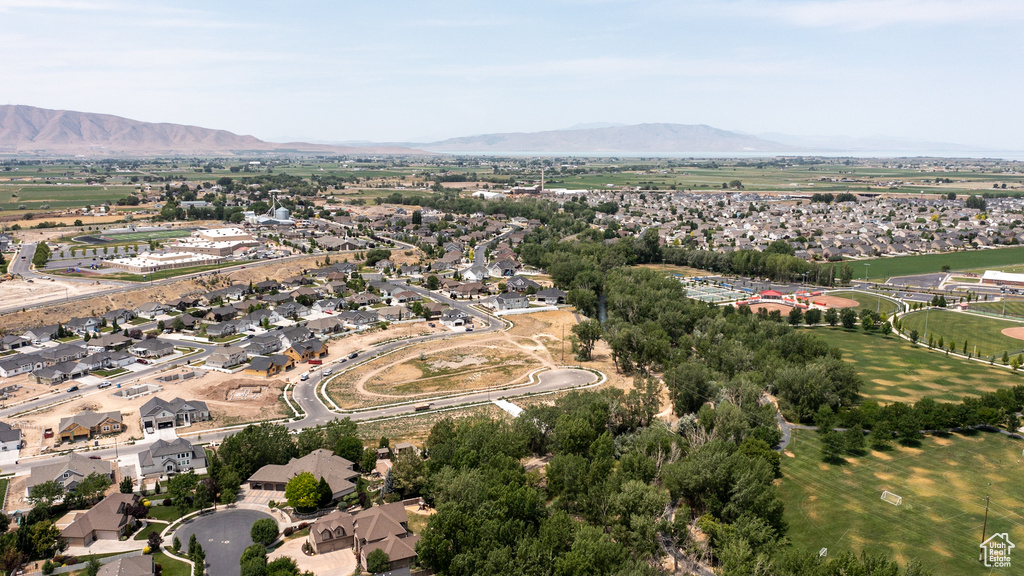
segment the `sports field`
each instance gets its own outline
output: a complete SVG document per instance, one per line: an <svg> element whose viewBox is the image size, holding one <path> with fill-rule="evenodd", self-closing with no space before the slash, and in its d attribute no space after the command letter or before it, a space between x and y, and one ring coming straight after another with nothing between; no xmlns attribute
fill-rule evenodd
<svg viewBox="0 0 1024 576"><path fill-rule="evenodd" d="M1008 300L1004 302L981 301L983 302L972 302L968 308L972 311L981 312L1000 316L1004 314L1008 317L1024 318L1024 300Z"/></svg>
<svg viewBox="0 0 1024 576"><path fill-rule="evenodd" d="M868 268L869 279L883 281L891 277L941 272L944 266L949 266L949 270L971 270L1024 264L1024 247L1014 247L985 250L971 250L967 251L860 260L850 263L858 273L857 278L863 278L864 264L871 264Z"/></svg>
<svg viewBox="0 0 1024 576"><path fill-rule="evenodd" d="M910 343L893 335L885 339L879 334L869 334L859 330L849 331L839 328L813 328L814 335L842 350L844 360L854 364L863 381L861 393L863 399L872 399L884 404L898 401L912 403L926 396L938 401L958 402L965 396L971 396L1024 383L1024 373L1015 374L1007 370L942 354Z"/></svg>
<svg viewBox="0 0 1024 576"><path fill-rule="evenodd" d="M994 355L1000 360L1004 352L1014 355L1024 350L1024 341L1001 334L1003 329L1024 327L1023 323L939 309L933 310L913 312L902 317L905 333L916 329L919 334L919 342L926 344L930 336L937 341L940 336L944 339L944 343L947 348L951 342L955 342L958 350L962 352L965 339L968 343L968 352L984 358Z"/></svg>
<svg viewBox="0 0 1024 576"><path fill-rule="evenodd" d="M172 230L161 230L129 232L112 234L102 234L78 237L74 241L94 244L132 243L142 241L166 239L173 238L186 237L190 235L191 229L174 229Z"/></svg>
<svg viewBox="0 0 1024 576"><path fill-rule="evenodd" d="M1024 539L1024 516L1020 505L1024 500L1024 484L1019 479L1024 469L1021 453L1024 443L996 433L977 433L925 438L917 447L898 446L887 452L873 452L837 465L822 462L817 432L796 430L782 462L783 478L779 487L789 528L788 537L799 546L816 551L827 547L829 555L842 551L888 554L903 563L915 557L936 575L1010 574L1015 572L986 569L978 562L986 495L991 497L986 533L1008 532L1011 540ZM899 507L880 499L885 489L902 497L903 503Z"/></svg>
<svg viewBox="0 0 1024 576"><path fill-rule="evenodd" d="M828 292L828 296L832 296L854 300L858 302L857 310L867 308L891 316L898 310L902 308L901 304L884 296L857 291L847 290L845 291L832 291Z"/></svg>

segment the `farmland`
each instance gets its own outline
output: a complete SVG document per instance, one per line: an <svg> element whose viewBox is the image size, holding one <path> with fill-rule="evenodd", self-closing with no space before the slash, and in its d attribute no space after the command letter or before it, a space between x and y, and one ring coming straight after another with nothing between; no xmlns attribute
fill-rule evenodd
<svg viewBox="0 0 1024 576"><path fill-rule="evenodd" d="M1022 442L992 432L927 437L916 447L899 446L886 452L874 451L841 464L827 464L821 460L818 434L798 429L782 462L783 478L778 489L784 504L790 539L808 549L828 548L829 555L842 551L883 553L904 563L914 557L935 574L989 574L978 562L979 543L985 516L985 496L992 496L986 533L1008 532L1019 534L1024 519L1019 510L1024 495L1024 483L1019 482ZM884 489L903 497L903 504L897 507L880 499Z"/></svg>
<svg viewBox="0 0 1024 576"><path fill-rule="evenodd" d="M862 331L823 327L812 329L815 335L842 351L844 360L852 363L863 381L860 392L863 399L875 400L883 404L895 402L913 403L925 397L940 401L958 402L964 397L1010 387L1022 383L1022 376L1003 369L965 360L916 346L894 336L883 337L879 334L869 334Z"/></svg>
<svg viewBox="0 0 1024 576"><path fill-rule="evenodd" d="M0 213L14 213L21 212L18 206L25 206L24 211L35 211L48 209L42 207L48 205L51 210L63 210L71 208L80 208L86 205L101 205L108 202L112 203L129 195L136 188L131 186L97 185L78 185L58 186L50 184L34 185L21 184L17 185L0 185Z"/></svg>

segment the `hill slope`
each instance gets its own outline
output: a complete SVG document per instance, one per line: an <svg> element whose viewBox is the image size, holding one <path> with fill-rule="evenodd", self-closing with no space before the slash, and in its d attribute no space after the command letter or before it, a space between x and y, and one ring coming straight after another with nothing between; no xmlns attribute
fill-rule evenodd
<svg viewBox="0 0 1024 576"><path fill-rule="evenodd" d="M416 144L419 148L439 152L544 152L567 153L646 153L757 152L789 152L790 147L776 142L702 125L655 123L637 125L546 131L530 133L501 133L455 138L424 144Z"/></svg>
<svg viewBox="0 0 1024 576"><path fill-rule="evenodd" d="M395 146L350 147L296 142L288 143L269 143L251 136L238 135L231 132L178 124L142 122L111 115L47 109L20 105L0 105L0 153L9 154L140 155L219 155L251 153L400 154L415 154L421 151Z"/></svg>

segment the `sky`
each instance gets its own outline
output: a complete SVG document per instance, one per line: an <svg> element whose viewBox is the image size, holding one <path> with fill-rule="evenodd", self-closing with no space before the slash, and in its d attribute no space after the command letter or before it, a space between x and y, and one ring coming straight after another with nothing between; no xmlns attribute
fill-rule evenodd
<svg viewBox="0 0 1024 576"><path fill-rule="evenodd" d="M992 150L1024 150L1024 32L1024 3L1019 0L553 0L516 2L395 0L149 2L144 0L0 0L0 103L113 114L149 122L169 122L224 129L269 140L419 142L492 132L532 132L595 122L703 124L746 133L898 138L926 142L946 142Z"/></svg>

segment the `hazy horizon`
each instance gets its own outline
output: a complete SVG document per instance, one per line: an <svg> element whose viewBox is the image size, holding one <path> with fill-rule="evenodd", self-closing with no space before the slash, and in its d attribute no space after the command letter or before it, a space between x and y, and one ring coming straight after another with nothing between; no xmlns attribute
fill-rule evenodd
<svg viewBox="0 0 1024 576"><path fill-rule="evenodd" d="M950 144L985 151L1024 151L1024 118L1016 111L1022 68L1024 5L1006 0L979 0L968 4L945 0L737 0L678 2L571 0L496 5L452 1L437 5L402 1L354 4L202 3L187 0L172 7L107 0L0 0L0 15L17 24L0 38L0 71L7 80L0 92L0 102L116 115L149 122L168 122L223 129L268 140L419 142L488 133L546 131L593 123L631 124L650 123L702 124L746 134L822 135L857 139L876 138Z"/></svg>

